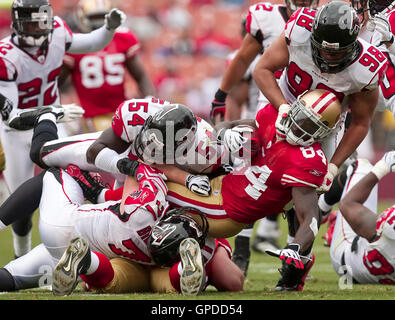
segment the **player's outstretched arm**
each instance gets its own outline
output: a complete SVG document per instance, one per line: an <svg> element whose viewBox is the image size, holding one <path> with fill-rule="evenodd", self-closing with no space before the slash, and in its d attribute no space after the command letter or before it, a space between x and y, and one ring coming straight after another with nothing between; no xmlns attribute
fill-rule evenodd
<svg viewBox="0 0 395 320"><path fill-rule="evenodd" d="M346 220L357 234L369 240L375 239L376 231L376 225L377 215L365 206L363 204L369 196L373 188L379 181L383 177L390 172L395 172L395 151L391 151L386 153L381 160L377 162L370 172L355 185L345 196L340 203L340 211Z"/></svg>
<svg viewBox="0 0 395 320"><path fill-rule="evenodd" d="M126 16L123 12L118 9L114 8L105 16L105 23L102 27L95 30L89 33L74 33L72 42L70 46L67 51L74 54L80 54L92 52L96 52L106 47L110 43L113 38L116 29L126 20Z"/></svg>

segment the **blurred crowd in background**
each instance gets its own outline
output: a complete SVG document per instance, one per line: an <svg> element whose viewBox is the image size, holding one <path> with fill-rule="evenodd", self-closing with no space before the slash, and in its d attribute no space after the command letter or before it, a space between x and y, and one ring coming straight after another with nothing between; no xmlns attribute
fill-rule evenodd
<svg viewBox="0 0 395 320"><path fill-rule="evenodd" d="M248 0L113 0L113 6L122 9L128 16L125 26L133 31L139 39L141 45L140 60L148 73L155 87L158 97L187 105L198 115L207 120L212 100L219 85L224 72L229 54L240 46L242 39L241 30L242 26L241 22L251 4L259 1ZM361 155L373 161L384 152L395 148L395 120L390 112L378 113L375 117L371 132L360 149ZM75 15L76 0L50 0L55 14L62 17L68 24L73 31L77 31L77 23ZM2 38L10 34L11 17L9 8L12 2L8 0L0 0L0 37ZM71 85L61 92L62 103L79 102L77 97ZM129 76L127 80L127 93L130 98L135 97L137 91L135 83ZM283 1L274 0L270 3L283 3ZM321 0L320 4L327 2Z"/></svg>

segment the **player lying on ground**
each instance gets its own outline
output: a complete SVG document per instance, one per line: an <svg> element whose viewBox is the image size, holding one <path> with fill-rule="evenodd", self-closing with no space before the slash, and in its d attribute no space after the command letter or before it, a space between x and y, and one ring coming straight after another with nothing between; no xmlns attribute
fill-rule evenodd
<svg viewBox="0 0 395 320"><path fill-rule="evenodd" d="M286 125L286 140L277 140L275 124L278 112L275 108L269 105L257 114L255 138L259 141L260 149L252 159L250 165L211 180L212 195L207 198L196 197L184 187L171 182L167 184L169 189L167 199L174 206L193 206L205 213L209 222L209 235L220 238L234 236L247 225L265 216L281 213L289 201L293 200L299 225L294 227L293 239L287 247L282 250L280 256L283 261L282 276L287 280L277 287L282 290L303 290L304 279L313 264L312 245L318 231L319 223L316 188L320 186L327 171L327 160L318 142L332 132L339 118L341 106L333 93L323 90L311 90L293 103ZM224 142L235 147L234 151L241 151L245 140L241 135L244 129L238 127L226 129L223 135L225 139L236 143Z"/></svg>
<svg viewBox="0 0 395 320"><path fill-rule="evenodd" d="M83 185L85 191L89 190L83 182L86 178L94 185L94 180L87 175L83 175L76 167L68 168L68 172L80 180L78 184L65 170L52 168L40 175L43 179L43 191L40 203L40 235L43 243L24 256L11 262L0 271L2 290L7 291L36 287L43 284L43 277L51 275L53 269L68 247L70 240L77 236L85 239L92 250L86 259L91 260L90 266L82 272L93 276L89 279L101 279L102 283L109 279L109 274L102 279L99 272L99 276L95 277L95 272L101 262L109 258L122 257L140 264L153 266L155 263L147 247L147 240L155 223L161 219L168 206L164 196L167 189L159 173L144 165L140 165L136 175L140 177L140 188L125 201L125 211L122 215L119 210L120 201L110 201L97 205L84 204ZM191 254L199 274L193 274L191 285L199 290L184 288L186 294L199 294L206 280L203 273L203 261L199 260L200 251L199 247L195 247ZM200 242L208 262L215 253L219 252L220 259L215 260L219 270L232 265L229 255L225 261L221 250L216 250L216 242L211 238L203 237ZM218 280L221 289L242 290L242 274L236 287L234 281ZM75 283L71 281L65 289L65 283L61 281L62 287L54 286L55 294L61 294L70 293ZM177 267L178 274L174 271L172 282L192 276L188 273L183 275L183 265ZM125 287L113 286L116 280L125 273L121 266L110 287L118 291ZM73 256L73 272L75 276L80 260ZM165 292L174 290L171 286L161 287ZM91 200L92 192L88 191L88 196ZM170 285L170 278L165 278L166 282ZM78 247L83 242L73 243ZM234 272L239 269L233 264ZM69 270L70 265L65 267L64 271ZM167 274L159 269L158 273ZM96 185L95 191L101 188ZM151 288L156 288L153 283ZM98 282L92 282L97 286ZM122 266L126 263L120 262ZM47 266L44 271L43 266Z"/></svg>
<svg viewBox="0 0 395 320"><path fill-rule="evenodd" d="M385 154L382 159L373 166L366 160L358 159L355 166L349 166L347 170L347 179L337 215L330 248L331 259L334 270L340 276L345 276L348 285L352 282L364 284L368 283L395 284L395 227L395 205L377 215L377 184L384 176L391 172L395 172L395 151L390 151Z"/></svg>

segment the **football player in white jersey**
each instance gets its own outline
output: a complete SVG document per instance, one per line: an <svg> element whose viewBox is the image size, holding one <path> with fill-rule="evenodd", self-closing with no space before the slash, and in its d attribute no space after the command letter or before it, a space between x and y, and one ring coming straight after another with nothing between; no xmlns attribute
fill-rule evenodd
<svg viewBox="0 0 395 320"><path fill-rule="evenodd" d="M193 192L206 197L210 192L209 178L204 174L210 174L221 168L221 158L224 154L225 149L217 143L214 130L207 122L194 115L188 107L155 98L146 99L131 99L123 102L118 108L114 114L111 127L102 132L78 135L59 139L54 124L56 116L51 114L52 110L42 110L38 112L21 112L12 120L22 126L29 125L33 127L37 120L34 130L31 151L32 160L41 167L46 168L54 166L64 168L71 163L77 165L83 170L113 173L122 184L125 175L133 174L138 158L142 161L155 162L166 175L169 180L185 185ZM157 149L152 148L151 141Z"/></svg>
<svg viewBox="0 0 395 320"><path fill-rule="evenodd" d="M373 166L366 160L357 160L357 168L348 167L348 177L340 204L332 239L330 250L331 260L335 272L350 284L352 281L363 284L395 284L395 205L377 215L377 184L383 177L391 172L395 172L395 151L388 152Z"/></svg>
<svg viewBox="0 0 395 320"><path fill-rule="evenodd" d="M64 21L60 17L52 15L52 8L48 0L15 0L12 5L11 10L13 34L3 39L0 44L0 93L5 99L0 99L3 122L1 130L1 138L7 163L4 176L11 193L24 181L33 176L35 167L29 157L29 152L32 130L22 131L13 130L8 125L7 120L21 109L25 109L60 104L57 81L65 52L80 53L97 51L104 47L111 41L115 31L125 19L125 14L118 9L114 9L106 16L105 23L102 27L88 34L73 34ZM20 221L14 228L14 249L17 256L23 255L30 250L30 237L31 223L29 218L27 221ZM68 111L64 108L59 110L58 118L66 117ZM82 117L81 112L76 117Z"/></svg>
<svg viewBox="0 0 395 320"><path fill-rule="evenodd" d="M289 105L304 91L315 88L325 88L334 92L342 103L345 115L348 107L352 115L351 123L343 137L344 121L339 121L338 132L327 138L322 144L327 157L330 161L327 174L319 191L328 191L339 167L355 150L365 137L369 129L371 121L378 99L378 86L387 65L387 59L380 49L357 37L360 27L359 19L356 12L349 4L342 1L331 1L318 10L301 9L295 12L287 24L284 32L264 53L254 71L254 77L261 90L270 103L278 109L279 113L276 125L279 136L283 136L282 130L283 120L288 115ZM274 71L286 67L278 83L274 76Z"/></svg>
<svg viewBox="0 0 395 320"><path fill-rule="evenodd" d="M82 172L77 166L69 166L67 170L51 168L44 173L31 179L42 179L42 192L40 206L40 235L43 242L27 254L7 264L4 268L0 269L1 291L11 291L36 287L48 283L53 271L53 290L56 295L70 294L77 283L78 275L83 274L90 285L108 292L131 292L140 291L146 288L145 278L149 273L156 282L147 285L156 292L180 292L191 295L199 294L211 276L217 279L215 283L222 289L240 291L243 285L243 276L232 263L229 256L225 256L219 247L230 250L229 244L224 241L206 238L207 229L201 229L193 219L186 217L190 222L190 227L180 234L180 228L185 226L186 219L180 221L177 234L172 238L168 237L172 233L167 231L166 235L148 242L148 238L153 237L151 231L157 223L161 223L169 206L165 198L167 188L159 171L141 163L136 172L136 177L139 183L139 188L126 199L124 213L120 212L120 200L110 200L96 205L98 191L113 194L113 190L107 190L86 172ZM203 265L213 269L215 264L223 267L215 269L223 273L223 268L233 268L228 280L232 280L228 285L220 274L213 273L206 278ZM194 242L179 248L183 264L177 264L174 239L180 243L185 237L192 237L199 241L197 246ZM186 208L171 210L170 219L182 212ZM154 268L161 265L174 266L173 271ZM148 245L154 243L161 244L155 251ZM135 279L136 272L145 279ZM84 204L84 199L90 200L93 204ZM188 255L191 260L184 258L183 254ZM183 272L184 268L190 268L187 272ZM150 266L147 270L143 265Z"/></svg>
<svg viewBox="0 0 395 320"><path fill-rule="evenodd" d="M220 119L224 119L226 107L225 103L227 95L231 90L243 77L255 58L267 49L274 39L278 37L284 29L285 24L294 11L303 7L314 8L318 5L318 0L286 0L284 5L273 4L269 2L260 2L249 7L248 13L245 26L246 35L244 36L242 44L237 53L228 66L219 88L212 103L210 117L214 124Z"/></svg>

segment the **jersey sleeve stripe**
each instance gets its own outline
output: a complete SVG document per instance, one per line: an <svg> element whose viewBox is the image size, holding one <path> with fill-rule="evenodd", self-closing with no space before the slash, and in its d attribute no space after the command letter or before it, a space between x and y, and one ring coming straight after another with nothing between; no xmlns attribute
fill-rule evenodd
<svg viewBox="0 0 395 320"><path fill-rule="evenodd" d="M136 55L139 50L140 50L141 46L138 42L137 44L134 45L129 48L126 53L126 57L129 58L130 58Z"/></svg>
<svg viewBox="0 0 395 320"><path fill-rule="evenodd" d="M287 183L291 183L304 184L307 186L314 187L312 188L317 188L318 186L314 184L304 181L292 176L284 174L281 180L281 182Z"/></svg>

